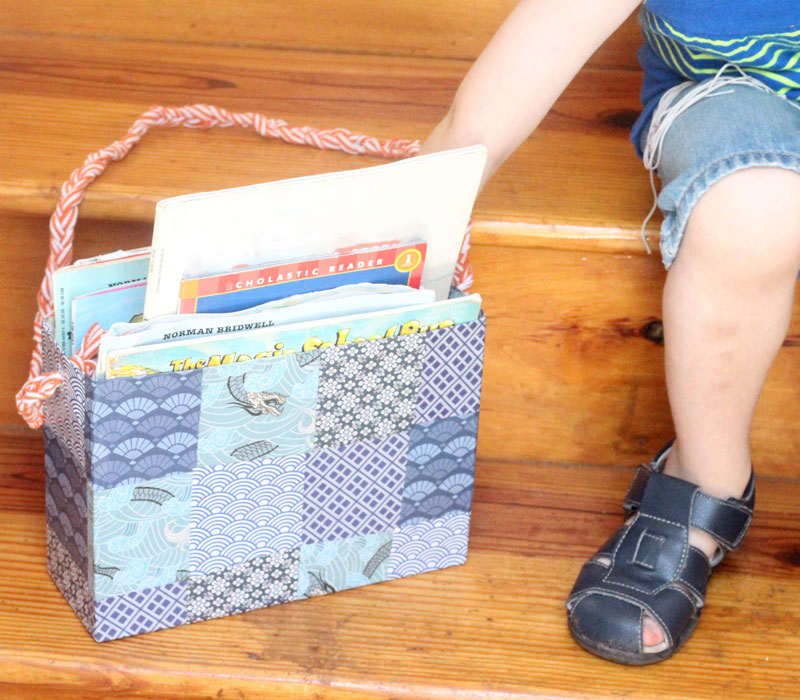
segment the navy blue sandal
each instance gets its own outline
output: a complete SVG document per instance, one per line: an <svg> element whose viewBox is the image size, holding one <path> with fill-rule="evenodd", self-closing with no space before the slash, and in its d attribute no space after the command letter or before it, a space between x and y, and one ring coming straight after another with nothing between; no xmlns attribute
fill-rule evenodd
<svg viewBox="0 0 800 700"><path fill-rule="evenodd" d="M703 493L696 485L662 473L671 442L662 449L652 462L637 469L623 505L630 517L583 567L566 603L569 628L575 640L587 650L605 659L629 665L651 664L671 657L688 639L697 623L704 603L707 583L714 568L728 552L740 546L752 519L755 496L754 480L752 475L741 499L718 499ZM703 530L715 539L719 547L711 560L701 551L688 543L689 526ZM663 629L664 641L655 647L644 647L642 637L644 616L650 616Z"/></svg>

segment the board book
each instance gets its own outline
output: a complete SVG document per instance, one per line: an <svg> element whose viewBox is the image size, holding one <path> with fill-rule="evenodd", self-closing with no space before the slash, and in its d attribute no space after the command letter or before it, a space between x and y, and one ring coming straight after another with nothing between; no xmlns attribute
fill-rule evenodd
<svg viewBox="0 0 800 700"><path fill-rule="evenodd" d="M421 285L434 291L438 300L446 299L487 156L486 148L479 145L411 158L383 165L164 199L157 204L144 316L148 319L177 312L182 279L229 271L261 261L281 262L303 257L322 256L342 247L357 248L367 241L427 242L427 250Z"/></svg>

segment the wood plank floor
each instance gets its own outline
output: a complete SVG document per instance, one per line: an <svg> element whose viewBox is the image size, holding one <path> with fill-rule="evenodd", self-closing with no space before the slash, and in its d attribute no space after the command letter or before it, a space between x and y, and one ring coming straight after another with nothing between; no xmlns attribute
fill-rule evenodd
<svg viewBox="0 0 800 700"><path fill-rule="evenodd" d="M4 698L106 698L113 693L136 698L462 698L640 698L650 700L696 698L795 698L800 675L796 660L800 651L800 510L800 481L772 478L759 483L759 511L744 549L728 559L712 580L710 598L699 628L680 656L650 668L625 668L595 659L575 646L566 629L563 601L582 562L621 521L619 501L632 471L624 468L482 460L478 465L470 558L465 566L403 580L104 644L93 643L45 573L41 450L35 435L5 436L0 447L0 544L5 564L0 570L0 696Z"/></svg>
<svg viewBox="0 0 800 700"><path fill-rule="evenodd" d="M85 156L121 137L137 116L152 104L212 103L233 110L261 112L300 125L338 127L382 137L423 138L443 115L475 52L443 51L363 53L312 46L304 35L292 47L231 44L218 39L204 44L184 28L184 42L156 32L145 45L135 31L110 33L99 15L79 10L74 31L45 31L50 4L38 2L40 13L10 12L6 1L0 5L9 14L7 26L0 21L0 84L0 208L49 215L61 184ZM628 140L628 128L639 107L640 73L610 52L582 71L540 127L487 186L476 205L477 235L507 233L538 235L555 226L572 228L581 235L623 238L638 248L637 230L652 201L647 177ZM183 129L149 134L125 161L115 165L88 192L83 215L151 220L154 203L164 196L372 164L379 161L259 141L258 136L238 130L199 132ZM635 23L630 21L608 46L633 58ZM439 31L448 28L442 15Z"/></svg>

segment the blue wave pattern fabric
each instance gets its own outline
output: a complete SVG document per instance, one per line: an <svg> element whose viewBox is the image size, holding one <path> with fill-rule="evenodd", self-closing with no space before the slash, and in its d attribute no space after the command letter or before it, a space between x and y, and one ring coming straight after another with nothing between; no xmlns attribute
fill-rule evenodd
<svg viewBox="0 0 800 700"><path fill-rule="evenodd" d="M792 0L646 0L639 17L645 40L638 56L645 72L642 96L645 109L633 129L632 139L638 150L641 133L663 93L670 88L687 80L701 81L713 76L727 63L733 64L777 93L795 101L800 100L800 3Z"/></svg>
<svg viewBox="0 0 800 700"><path fill-rule="evenodd" d="M88 552L88 540L89 514L85 473L75 460L72 452L65 448L50 428L45 425L45 502L48 528L60 541L84 576L88 576L89 567Z"/></svg>
<svg viewBox="0 0 800 700"><path fill-rule="evenodd" d="M432 520L417 519L414 524L403 526L394 532L387 568L387 580L408 576L458 565L465 563L467 558L467 547L470 517L469 512L452 512Z"/></svg>
<svg viewBox="0 0 800 700"><path fill-rule="evenodd" d="M86 400L88 380L77 368L62 355L49 333L44 332L42 337L43 361L43 369L44 373L59 372L65 380L55 395L44 404L44 417L45 423L71 457L82 476L86 473L88 460L85 452L86 414Z"/></svg>
<svg viewBox="0 0 800 700"><path fill-rule="evenodd" d="M45 332L44 362L68 378L46 405L45 426L48 572L95 640L103 641L233 614L464 563L466 559L483 354L484 319L444 330L175 374L159 374L97 382L74 370Z"/></svg>
<svg viewBox="0 0 800 700"><path fill-rule="evenodd" d="M304 545L300 554L300 565L297 586L297 597L304 598L322 595L386 580L386 569L392 545L393 531L389 531L308 545Z"/></svg>
<svg viewBox="0 0 800 700"><path fill-rule="evenodd" d="M190 543L190 576L200 576L226 569L250 560L299 548L302 543L303 520L304 458L301 454L286 457L216 465L209 467L200 465L193 471Z"/></svg>

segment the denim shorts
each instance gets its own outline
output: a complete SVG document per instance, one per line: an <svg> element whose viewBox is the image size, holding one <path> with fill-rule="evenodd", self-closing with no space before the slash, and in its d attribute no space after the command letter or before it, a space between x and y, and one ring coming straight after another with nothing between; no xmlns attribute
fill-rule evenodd
<svg viewBox="0 0 800 700"><path fill-rule="evenodd" d="M686 108L674 121L665 134L657 170L662 186L657 200L664 217L661 229L660 248L664 265L668 269L676 257L692 209L706 191L716 182L733 172L751 167L779 167L800 173L800 110L782 97L749 85L733 85L725 87L725 93L706 97ZM642 131L640 145L644 151L650 125ZM685 88L687 92L702 84Z"/></svg>

